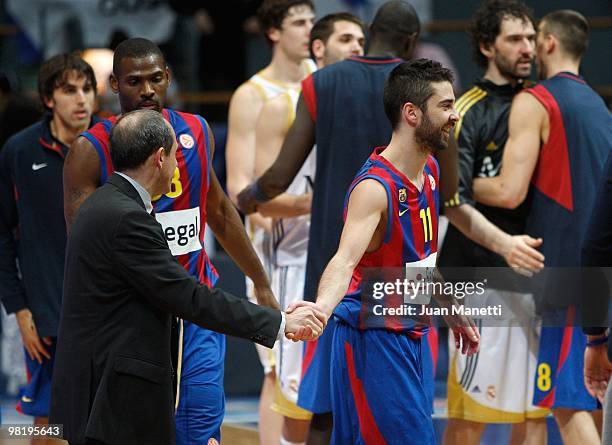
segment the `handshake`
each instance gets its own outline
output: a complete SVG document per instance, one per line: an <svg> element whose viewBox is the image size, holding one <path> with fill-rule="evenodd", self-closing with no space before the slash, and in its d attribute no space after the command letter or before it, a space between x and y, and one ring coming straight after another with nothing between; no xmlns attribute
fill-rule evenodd
<svg viewBox="0 0 612 445"><path fill-rule="evenodd" d="M286 338L297 342L301 340L306 341L316 340L322 333L327 323L328 315L318 306L314 303L306 301L300 301L289 306L285 312L286 316L285 323L285 333Z"/></svg>

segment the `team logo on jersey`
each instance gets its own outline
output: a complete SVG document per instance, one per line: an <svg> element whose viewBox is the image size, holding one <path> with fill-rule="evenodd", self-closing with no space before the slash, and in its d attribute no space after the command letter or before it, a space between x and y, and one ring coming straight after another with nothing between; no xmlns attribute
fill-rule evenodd
<svg viewBox="0 0 612 445"><path fill-rule="evenodd" d="M181 134L179 137L179 142L183 148L188 149L194 148L195 142L192 136L188 134Z"/></svg>
<svg viewBox="0 0 612 445"><path fill-rule="evenodd" d="M434 178L430 173L428 176L430 183L431 189L434 190L435 190L436 186L436 182Z"/></svg>
<svg viewBox="0 0 612 445"><path fill-rule="evenodd" d="M402 203L406 201L407 197L407 193L406 188L403 188L399 189L399 195L398 197L400 202Z"/></svg>
<svg viewBox="0 0 612 445"><path fill-rule="evenodd" d="M497 149L498 147L498 145L493 141L492 141L486 146L486 150L491 151L493 151Z"/></svg>
<svg viewBox="0 0 612 445"><path fill-rule="evenodd" d="M490 401L491 400L495 399L496 395L496 390L494 385L489 385L487 388L487 397Z"/></svg>
<svg viewBox="0 0 612 445"><path fill-rule="evenodd" d="M214 438L210 438L208 441L207 445L219 445L219 442Z"/></svg>

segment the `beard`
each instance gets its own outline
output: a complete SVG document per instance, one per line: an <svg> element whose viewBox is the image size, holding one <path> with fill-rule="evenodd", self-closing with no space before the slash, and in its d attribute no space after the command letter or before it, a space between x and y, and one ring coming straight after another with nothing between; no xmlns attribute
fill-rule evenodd
<svg viewBox="0 0 612 445"><path fill-rule="evenodd" d="M419 146L422 147L425 152L430 153L447 148L450 130L453 126L447 122L440 126L435 126L425 111L423 114L423 121L419 127L415 131L415 139ZM444 131L448 126L448 133Z"/></svg>
<svg viewBox="0 0 612 445"><path fill-rule="evenodd" d="M519 59L513 62L499 53L495 54L495 64L502 75L507 78L519 79L523 79L528 77L531 73L531 67L527 70L521 69L518 67L519 63L527 62L531 62L531 60L523 59Z"/></svg>

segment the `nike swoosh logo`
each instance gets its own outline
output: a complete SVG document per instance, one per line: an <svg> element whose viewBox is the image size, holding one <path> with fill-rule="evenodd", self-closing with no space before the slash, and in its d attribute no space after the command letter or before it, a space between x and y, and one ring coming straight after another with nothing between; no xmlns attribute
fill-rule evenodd
<svg viewBox="0 0 612 445"><path fill-rule="evenodd" d="M47 166L48 165L47 163L43 163L39 164L33 163L32 166L32 170L35 171L39 170Z"/></svg>
<svg viewBox="0 0 612 445"><path fill-rule="evenodd" d="M409 209L404 209L406 210L399 211L399 217L403 216Z"/></svg>
<svg viewBox="0 0 612 445"><path fill-rule="evenodd" d="M21 399L22 402L29 403L33 402L33 399L30 398L25 396L22 396Z"/></svg>

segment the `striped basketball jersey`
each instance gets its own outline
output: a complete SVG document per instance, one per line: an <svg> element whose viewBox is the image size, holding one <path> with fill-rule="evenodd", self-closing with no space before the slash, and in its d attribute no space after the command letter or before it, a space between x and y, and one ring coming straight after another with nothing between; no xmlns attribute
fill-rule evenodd
<svg viewBox="0 0 612 445"><path fill-rule="evenodd" d="M562 72L525 92L534 96L546 109L550 127L548 142L541 147L539 158L532 179L533 199L527 220L526 233L535 237L542 237L544 241L540 249L545 256L545 266L579 266L580 250L592 209L606 159L612 150L612 118L600 96L580 77L570 73Z"/></svg>
<svg viewBox="0 0 612 445"><path fill-rule="evenodd" d="M274 257L274 264L278 266L305 265L307 256L310 225L310 214L287 218L279 218L274 220L272 237ZM316 147L314 147L286 191L289 195L301 195L312 192L316 169ZM295 118L295 111L299 97L301 91L292 89L283 94L289 104L290 112L288 122L289 128Z"/></svg>
<svg viewBox="0 0 612 445"><path fill-rule="evenodd" d="M163 116L172 126L176 134L178 145L176 156L178 165L172 180L171 190L166 195L152 197L157 220L161 224L168 244L173 254L189 273L207 286L214 286L219 276L203 248L206 217L206 198L209 187L210 175L210 148L208 142L209 132L206 122L201 116L167 109L163 109ZM101 122L82 134L86 138L90 141L96 150L100 160L100 185L104 184L114 170L110 156L109 139L111 128L118 118L114 116Z"/></svg>
<svg viewBox="0 0 612 445"><path fill-rule="evenodd" d="M362 301L362 273L365 268L403 268L418 262L423 267L434 266L437 253L439 201L439 167L433 155L428 157L424 170L424 179L423 188L419 191L409 179L386 159L380 155L386 147L378 147L373 153L358 173L350 187L345 201L344 210L345 219L350 193L359 183L367 179L377 180L384 188L387 196L387 225L384 239L379 248L374 251L365 253L354 270L347 293L335 310L334 314L345 322L358 329L367 329L376 328L404 332L414 336L421 336L427 331L423 325L416 325L414 319L407 316L386 316L373 317L366 312L370 310ZM400 307L403 301L403 295L396 295L381 301L388 307Z"/></svg>

